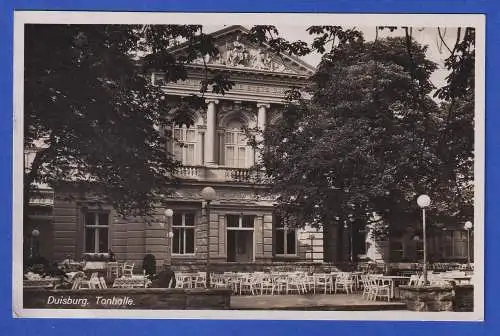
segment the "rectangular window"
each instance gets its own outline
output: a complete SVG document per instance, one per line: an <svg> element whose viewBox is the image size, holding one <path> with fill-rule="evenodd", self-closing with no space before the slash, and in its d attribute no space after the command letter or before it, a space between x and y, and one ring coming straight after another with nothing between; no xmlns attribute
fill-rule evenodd
<svg viewBox="0 0 500 336"><path fill-rule="evenodd" d="M194 233L195 229L195 217L194 213L174 213L173 219L172 230L173 234L172 243L172 254L193 254L195 246L195 237Z"/></svg>
<svg viewBox="0 0 500 336"><path fill-rule="evenodd" d="M297 242L296 229L286 225L285 221L280 218L276 216L275 219L275 255L297 255Z"/></svg>
<svg viewBox="0 0 500 336"><path fill-rule="evenodd" d="M444 256L452 258L465 258L467 255L467 232L465 231L455 230L457 231L447 231L443 232L444 240L443 244L444 246Z"/></svg>
<svg viewBox="0 0 500 336"><path fill-rule="evenodd" d="M84 249L86 253L107 253L109 249L109 239L108 235L109 229L109 213L104 212L89 212L84 215L85 227L85 236Z"/></svg>
<svg viewBox="0 0 500 336"><path fill-rule="evenodd" d="M245 228L250 229L254 228L255 215L227 215L227 227L236 229L241 228Z"/></svg>
<svg viewBox="0 0 500 336"><path fill-rule="evenodd" d="M227 130L224 137L225 151L225 164L227 167L238 168L248 168L247 159L247 142L246 137L244 133L238 130Z"/></svg>
<svg viewBox="0 0 500 336"><path fill-rule="evenodd" d="M174 139L173 152L176 159L181 162L185 165L195 165L196 130L189 127L188 129L185 125L181 127L177 126L174 129Z"/></svg>

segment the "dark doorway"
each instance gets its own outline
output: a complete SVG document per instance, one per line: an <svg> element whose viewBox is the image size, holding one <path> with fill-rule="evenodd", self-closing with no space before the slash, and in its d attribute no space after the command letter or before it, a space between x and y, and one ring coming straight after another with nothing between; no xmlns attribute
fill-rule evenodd
<svg viewBox="0 0 500 336"><path fill-rule="evenodd" d="M227 230L227 262L249 262L253 261L253 230Z"/></svg>

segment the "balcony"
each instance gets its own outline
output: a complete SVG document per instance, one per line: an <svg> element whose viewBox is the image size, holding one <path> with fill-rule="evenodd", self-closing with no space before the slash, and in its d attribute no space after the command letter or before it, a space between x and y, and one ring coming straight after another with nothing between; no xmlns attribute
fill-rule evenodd
<svg viewBox="0 0 500 336"><path fill-rule="evenodd" d="M201 181L231 182L255 184L253 183L263 184L264 173L242 168L232 168L220 166L213 166L209 167L205 166L183 166L178 169L176 176L181 179Z"/></svg>
<svg viewBox="0 0 500 336"><path fill-rule="evenodd" d="M41 190L36 190L32 192L32 196L30 197L29 204L31 206L40 206L49 207L53 206L54 202L54 194L53 190L47 190L39 189Z"/></svg>

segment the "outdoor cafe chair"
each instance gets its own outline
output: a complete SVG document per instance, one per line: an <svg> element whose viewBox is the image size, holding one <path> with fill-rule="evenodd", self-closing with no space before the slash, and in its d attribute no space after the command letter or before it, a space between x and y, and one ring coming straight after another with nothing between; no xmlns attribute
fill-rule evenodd
<svg viewBox="0 0 500 336"><path fill-rule="evenodd" d="M134 263L130 264L126 262L125 262L123 266L123 268L122 275L127 277L131 277L133 275Z"/></svg>
<svg viewBox="0 0 500 336"><path fill-rule="evenodd" d="M334 289L335 295L337 292L337 290L343 290L348 294L353 292L353 288L354 282L351 277L349 273L344 272L340 272L342 273L339 273L337 277L336 277Z"/></svg>
<svg viewBox="0 0 500 336"><path fill-rule="evenodd" d="M101 282L97 272L93 272L95 273L92 273L90 278L89 280L92 287L93 288L102 288Z"/></svg>
<svg viewBox="0 0 500 336"><path fill-rule="evenodd" d="M287 279L286 288L286 294L290 294L292 292L296 292L297 294L301 294L306 292L306 287L304 282L300 275L296 274L290 274Z"/></svg>
<svg viewBox="0 0 500 336"><path fill-rule="evenodd" d="M275 285L275 284L271 275L269 274L261 274L257 279L257 285L259 288L259 293L260 295L269 294L274 295Z"/></svg>
<svg viewBox="0 0 500 336"><path fill-rule="evenodd" d="M106 289L107 287L107 285L105 281L104 277L99 277L100 288L102 289Z"/></svg>
<svg viewBox="0 0 500 336"><path fill-rule="evenodd" d="M276 294L281 294L286 293L287 276L281 273L271 274L273 285L273 293Z"/></svg>
<svg viewBox="0 0 500 336"><path fill-rule="evenodd" d="M226 288L227 286L223 275L215 273L211 275L211 285L215 288Z"/></svg>
<svg viewBox="0 0 500 336"><path fill-rule="evenodd" d="M384 280L380 278L374 276L371 280L371 285L372 289L370 295L371 296L373 300L375 300L380 297L386 297L388 301L390 301L392 293L391 286L391 284L389 284Z"/></svg>
<svg viewBox="0 0 500 336"><path fill-rule="evenodd" d="M191 277L186 273L178 272L179 273L175 273L176 283L176 288L190 288L191 286L191 280L190 282Z"/></svg>
<svg viewBox="0 0 500 336"><path fill-rule="evenodd" d="M420 286L423 282L422 277L419 275L412 275L411 274L410 279L408 283L408 286Z"/></svg>
<svg viewBox="0 0 500 336"><path fill-rule="evenodd" d="M369 299L373 291L373 288L372 283L369 276L367 275L362 275L361 277L361 281L363 286L362 297L368 299Z"/></svg>
<svg viewBox="0 0 500 336"><path fill-rule="evenodd" d="M239 293L240 295L247 294L255 295L255 293L258 289L258 287L254 277L250 275L245 275L241 280L239 289Z"/></svg>
<svg viewBox="0 0 500 336"><path fill-rule="evenodd" d="M193 287L196 288L204 288L206 285L206 279L207 273L205 272L199 272L195 274L193 274ZM210 279L212 279L212 277L214 274L215 273L211 273L211 275Z"/></svg>
<svg viewBox="0 0 500 336"><path fill-rule="evenodd" d="M90 279L80 278L77 289L92 289L96 288L95 283L96 283L95 278L96 280L98 272L93 272L95 273L92 273Z"/></svg>
<svg viewBox="0 0 500 336"><path fill-rule="evenodd" d="M327 294L327 292L332 293L334 289L333 274L328 274L322 273L324 274L315 274L314 276L314 280L315 284L313 290L314 295L316 293L316 289L321 290L323 290L324 294Z"/></svg>
<svg viewBox="0 0 500 336"><path fill-rule="evenodd" d="M80 282L85 279L85 274L82 272L78 272L73 276L72 281L72 290L78 289L79 287Z"/></svg>

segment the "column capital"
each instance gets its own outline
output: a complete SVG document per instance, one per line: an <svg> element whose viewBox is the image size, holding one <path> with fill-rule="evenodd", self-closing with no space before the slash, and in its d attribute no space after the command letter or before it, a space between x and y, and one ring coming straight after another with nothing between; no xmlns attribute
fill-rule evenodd
<svg viewBox="0 0 500 336"><path fill-rule="evenodd" d="M210 103L218 104L219 102L219 100L217 99L205 99L205 103L209 104Z"/></svg>
<svg viewBox="0 0 500 336"><path fill-rule="evenodd" d="M257 103L257 108L261 108L262 107L268 109L270 108L270 104L268 103Z"/></svg>

